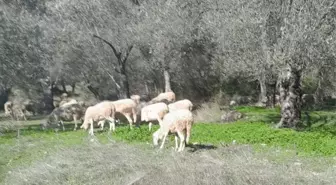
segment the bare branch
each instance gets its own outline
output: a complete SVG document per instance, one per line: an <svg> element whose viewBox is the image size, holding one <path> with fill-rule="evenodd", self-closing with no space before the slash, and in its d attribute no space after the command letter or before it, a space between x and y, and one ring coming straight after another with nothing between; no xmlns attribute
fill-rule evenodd
<svg viewBox="0 0 336 185"><path fill-rule="evenodd" d="M118 62L121 62L119 60L121 56L121 52L118 52L112 44L106 40L94 34L93 33L93 37L97 38L101 40L110 46L113 51L115 55L118 59Z"/></svg>

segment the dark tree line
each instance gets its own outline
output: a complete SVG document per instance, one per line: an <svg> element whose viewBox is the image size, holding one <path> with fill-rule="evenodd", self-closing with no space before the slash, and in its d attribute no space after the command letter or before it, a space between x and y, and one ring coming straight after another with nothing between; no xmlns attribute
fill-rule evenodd
<svg viewBox="0 0 336 185"><path fill-rule="evenodd" d="M22 89L35 99L45 103L45 109L53 109L53 96L69 91L65 86L71 86L74 94L77 86L84 86L96 99L126 98L133 94L153 96L159 92L173 90L179 97L188 98L194 101L206 101L220 92L230 96L246 94L254 97L260 106L266 106L271 102L275 103L276 95L280 95L281 111L281 120L277 127L297 127L301 119L301 96L305 93L313 94L316 100L322 102L326 97L334 95L335 87L336 63L335 59L336 43L335 39L336 13L335 1L276 0L272 1L252 0L223 0L188 0L181 2L176 0L144 1L122 1L94 0L52 1L48 0L38 1L6 1L0 1L0 82L2 95L6 95L14 87Z"/></svg>

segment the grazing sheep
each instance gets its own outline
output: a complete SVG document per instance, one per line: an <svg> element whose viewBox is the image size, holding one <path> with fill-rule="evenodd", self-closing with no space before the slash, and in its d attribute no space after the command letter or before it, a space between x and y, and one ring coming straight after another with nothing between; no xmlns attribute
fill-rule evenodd
<svg viewBox="0 0 336 185"><path fill-rule="evenodd" d="M175 93L173 92L164 92L166 93L161 93L156 97L152 99L149 103L150 104L161 102L165 100L169 103L175 102Z"/></svg>
<svg viewBox="0 0 336 185"><path fill-rule="evenodd" d="M46 121L46 122L41 123L41 128L44 129L50 127L54 127L55 123L57 123L57 126L62 126L63 131L64 130L64 126L63 121L74 121L75 123L74 131L75 130L77 129L77 121L83 119L85 108L81 106L78 104L72 104L65 107L59 107L54 109L47 118Z"/></svg>
<svg viewBox="0 0 336 185"><path fill-rule="evenodd" d="M229 105L232 106L236 106L237 105L236 101L232 100L231 100Z"/></svg>
<svg viewBox="0 0 336 185"><path fill-rule="evenodd" d="M8 101L4 104L5 116L12 116L12 112L13 102L9 101Z"/></svg>
<svg viewBox="0 0 336 185"><path fill-rule="evenodd" d="M158 141L162 139L162 143L160 149L162 149L164 145L166 138L169 133L175 133L175 149L179 152L183 151L185 147L185 144L188 144L189 142L191 132L191 128L194 121L193 115L192 115L191 111L185 109L181 109L173 112L169 112L164 116L162 125L160 125L160 127L153 135L153 143L156 147L158 145ZM178 148L178 137L180 140L180 145Z"/></svg>
<svg viewBox="0 0 336 185"><path fill-rule="evenodd" d="M132 95L130 98L137 104L141 103L140 102L140 96L138 95Z"/></svg>
<svg viewBox="0 0 336 185"><path fill-rule="evenodd" d="M78 102L78 101L74 99L69 100L71 101L67 100L62 100L59 105L59 107L64 107L70 105L79 103Z"/></svg>
<svg viewBox="0 0 336 185"><path fill-rule="evenodd" d="M61 98L61 100L66 99L68 96L68 94L66 93L62 93Z"/></svg>
<svg viewBox="0 0 336 185"><path fill-rule="evenodd" d="M28 110L30 112L34 115L36 115L36 105L32 100L28 99L26 100L22 103L25 109L25 114L26 114Z"/></svg>
<svg viewBox="0 0 336 185"><path fill-rule="evenodd" d="M156 103L154 104L148 105L142 108L141 111L141 121L149 122L149 132L151 129L152 125L152 121L153 121L157 120L161 126L162 122L162 120L165 114L166 114L169 112L168 107L165 103Z"/></svg>
<svg viewBox="0 0 336 185"><path fill-rule="evenodd" d="M180 100L175 102L168 105L169 111L170 112L177 110L184 109L189 110L191 111L193 107L193 105L191 101L187 99L183 99L185 100Z"/></svg>
<svg viewBox="0 0 336 185"><path fill-rule="evenodd" d="M12 116L13 120L15 117L15 120L19 120L19 117L23 117L25 121L27 121L26 114L25 116L26 110L26 109L24 105L18 102L14 103L13 102L12 111Z"/></svg>
<svg viewBox="0 0 336 185"><path fill-rule="evenodd" d="M110 125L110 132L112 128L112 130L115 131L115 115L116 109L112 101L104 101L92 106L88 107L85 112L84 121L80 128L87 130L90 123L90 129L89 134L92 135L93 135L93 122L98 122L98 127L100 124L101 128L102 129L103 129L105 120L108 120Z"/></svg>
<svg viewBox="0 0 336 185"><path fill-rule="evenodd" d="M131 130L132 128L132 124L135 123L136 123L137 117L137 110L136 112L137 106L136 102L131 99L122 99L120 100L115 101L111 102L113 103L115 107L116 113L119 113L126 117L130 125ZM132 119L131 117L133 117L133 121Z"/></svg>

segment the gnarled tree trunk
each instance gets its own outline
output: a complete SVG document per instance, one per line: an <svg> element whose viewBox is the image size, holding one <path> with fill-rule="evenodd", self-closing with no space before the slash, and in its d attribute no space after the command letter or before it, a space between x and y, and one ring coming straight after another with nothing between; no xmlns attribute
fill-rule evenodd
<svg viewBox="0 0 336 185"><path fill-rule="evenodd" d="M277 101L276 96L277 86L277 82L275 81L272 85L271 83L272 91L272 98L271 96L272 100L271 107L274 108L275 108Z"/></svg>
<svg viewBox="0 0 336 185"><path fill-rule="evenodd" d="M300 83L302 71L291 67L289 67L288 70L285 75L281 77L280 84L280 92L281 114L281 119L279 123L278 123L276 127L278 128L282 127L293 128L297 127L301 120L301 85Z"/></svg>
<svg viewBox="0 0 336 185"><path fill-rule="evenodd" d="M265 74L263 74L259 77L259 81L258 79L260 86L260 93L259 97L258 106L265 107L267 103L267 92L266 81Z"/></svg>
<svg viewBox="0 0 336 185"><path fill-rule="evenodd" d="M164 74L165 88L165 92L171 92L172 91L171 88L170 79L170 75L167 69L164 69Z"/></svg>

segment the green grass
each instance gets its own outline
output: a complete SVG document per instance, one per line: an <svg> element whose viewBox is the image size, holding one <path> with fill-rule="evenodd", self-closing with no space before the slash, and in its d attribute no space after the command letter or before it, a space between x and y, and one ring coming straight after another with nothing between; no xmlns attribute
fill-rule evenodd
<svg viewBox="0 0 336 185"><path fill-rule="evenodd" d="M336 113L328 111L318 111L310 113L311 117L312 126L301 131L296 131L289 129L274 129L272 122L275 123L280 119L279 112L279 108L271 109L267 109L255 107L236 107L235 109L245 114L246 118L240 121L230 124L202 123L195 123L192 129L191 143L197 143L201 145L212 144L216 146L220 146L230 144L235 140L236 144L248 144L253 147L254 151L261 153L274 149L279 150L278 156L287 152L291 150L291 155L307 157L331 157L336 156L336 118ZM32 120L21 130L19 138L16 138L16 131L5 131L0 137L0 149L1 153L0 162L0 180L4 173L15 167L28 165L33 162L44 158L52 153L68 148L85 145L91 141L92 137L88 136L88 132L83 130L72 131L73 124L66 124L67 131L63 132L45 131L40 131L38 125L41 120ZM129 129L128 125L123 125L117 125L116 132L112 134L108 132L106 127L104 131L95 130L95 137L99 143L104 144L115 142L126 142L132 144L149 144L150 147L152 143L152 133L159 128L157 124L152 127L152 131L148 131L148 124L144 124L139 128ZM166 146L174 146L173 137L169 137L170 142Z"/></svg>

